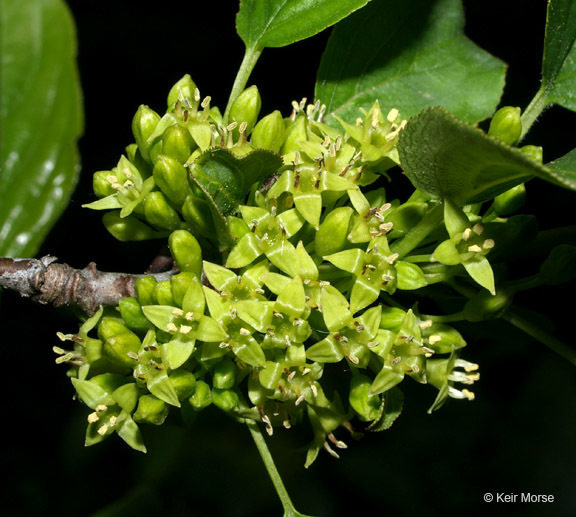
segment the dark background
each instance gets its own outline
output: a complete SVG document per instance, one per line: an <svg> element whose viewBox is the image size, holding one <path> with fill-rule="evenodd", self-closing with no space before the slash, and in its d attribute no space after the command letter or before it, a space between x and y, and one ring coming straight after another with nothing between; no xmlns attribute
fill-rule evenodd
<svg viewBox="0 0 576 517"><path fill-rule="evenodd" d="M309 470L303 469L308 430L277 431L269 443L298 510L318 516L365 515L415 515L490 514L500 510L512 515L573 515L576 510L576 432L574 367L520 332L512 332L503 324L491 322L461 327L470 344L464 357L482 365L474 403L450 401L433 416L426 413L436 394L434 389L405 381L405 411L389 431L354 442L342 431L337 434L350 445L338 461L323 453ZM52 346L58 344L55 331L74 332L78 323L68 311L35 306L11 293L3 293L1 317L4 341L2 410L4 433L3 469L8 478L3 484L1 515L67 515L144 516L244 516L281 515L281 508L246 429L214 411L205 411L192 431L165 424L161 429L146 427L147 456L133 451L116 437L92 448L83 447L87 410L72 400L73 390L62 366L55 365ZM78 268L94 260L102 270L144 271L156 253L155 243L122 244L113 240L100 223L100 214L80 208L92 199L91 176L94 171L113 168L125 146L132 141L130 126L133 114L142 102L163 113L168 90L184 73L190 73L203 93L223 109L244 49L233 28L237 2L166 1L149 4L103 0L67 0L78 24L79 64L86 108L86 129L80 144L83 167L80 182L69 207L41 249ZM467 34L474 42L510 64L503 103L525 107L538 88L546 1L466 0ZM288 115L291 99L312 98L315 73L329 30L315 37L287 48L266 50L252 77L263 97L263 114L279 108ZM554 107L545 113L525 142L545 146L546 162L574 148L576 115ZM529 184L527 212L537 213L542 228L573 223L574 194L535 180ZM570 311L572 286L539 289L520 299L521 304L552 317L560 338L573 345ZM483 503L484 492L553 494L556 502L546 505Z"/></svg>

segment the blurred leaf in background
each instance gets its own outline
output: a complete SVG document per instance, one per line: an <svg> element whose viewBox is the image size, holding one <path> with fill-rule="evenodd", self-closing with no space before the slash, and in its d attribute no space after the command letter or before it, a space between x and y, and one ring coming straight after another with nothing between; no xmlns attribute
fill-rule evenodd
<svg viewBox="0 0 576 517"><path fill-rule="evenodd" d="M76 38L74 22L65 4L60 0L0 0L0 256L30 256L35 254L49 231L66 206L78 179L79 159L76 143L83 129L81 94L76 63Z"/></svg>

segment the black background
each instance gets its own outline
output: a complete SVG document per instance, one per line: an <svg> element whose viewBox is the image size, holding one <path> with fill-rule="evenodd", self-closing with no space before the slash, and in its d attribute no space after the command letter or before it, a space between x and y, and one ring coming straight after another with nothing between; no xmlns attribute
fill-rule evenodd
<svg viewBox="0 0 576 517"><path fill-rule="evenodd" d="M278 431L269 443L297 508L312 515L414 515L491 514L499 510L514 515L570 515L576 513L576 419L573 408L576 396L575 367L520 333L510 333L500 323L483 323L461 329L470 343L465 357L482 365L474 403L450 401L435 415L425 413L435 395L434 389L405 382L405 412L390 430L356 442L339 433L350 445L337 461L323 453L309 470L303 469L306 430ZM185 516L189 515L238 516L281 515L281 508L246 429L214 411L204 412L191 432L178 427L146 428L147 456L133 451L116 437L90 449L83 446L86 410L72 399L73 391L62 366L54 365L55 331L75 332L76 320L68 311L35 306L11 293L3 293L1 317L3 334L2 403L4 438L2 515L93 515ZM112 168L131 139L130 123L135 110L143 103L162 113L169 88L185 73L190 73L202 92L223 108L243 53L243 45L233 30L237 2L164 1L148 4L102 0L67 0L78 26L80 76L84 93L86 127L80 145L83 167L81 178L67 211L52 231L39 255L50 253L77 268L95 260L101 270L144 271L156 252L155 243L123 244L113 240L100 223L100 214L80 208L92 199L91 178L93 171ZM510 65L503 103L525 107L538 88L546 1L466 0L467 34L472 40ZM311 39L282 49L266 49L252 77L263 97L262 114L277 109L289 113L291 99L312 98L315 73L329 30ZM546 111L525 142L545 146L545 162L574 148L576 116L558 107ZM529 184L527 212L537 213L542 228L573 223L573 194L535 180ZM571 287L539 289L521 298L520 303L553 317L559 336L572 345ZM551 494L556 502L546 505L483 503L484 492Z"/></svg>

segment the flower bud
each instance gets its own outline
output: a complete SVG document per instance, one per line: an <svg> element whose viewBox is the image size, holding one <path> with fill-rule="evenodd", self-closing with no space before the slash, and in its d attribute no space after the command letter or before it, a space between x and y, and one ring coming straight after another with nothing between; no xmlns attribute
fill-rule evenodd
<svg viewBox="0 0 576 517"><path fill-rule="evenodd" d="M162 135L162 154L172 158L183 164L188 160L193 149L196 145L188 129L178 124L176 124L167 128Z"/></svg>
<svg viewBox="0 0 576 517"><path fill-rule="evenodd" d="M130 331L124 323L115 318L109 317L105 317L99 322L97 330L99 339L105 341L110 338L117 335L124 333L129 333Z"/></svg>
<svg viewBox="0 0 576 517"><path fill-rule="evenodd" d="M517 107L505 106L497 111L494 115L489 126L488 135L497 137L509 145L515 145L518 141L521 135L522 130L521 115L521 110Z"/></svg>
<svg viewBox="0 0 576 517"><path fill-rule="evenodd" d="M182 164L175 159L165 155L159 155L156 162L153 170L153 174L156 184L169 200L179 207L184 203L187 195L191 192L188 181L188 173Z"/></svg>
<svg viewBox="0 0 576 517"><path fill-rule="evenodd" d="M189 399L190 404L196 411L200 411L208 406L212 403L212 393L211 389L209 385L203 381L197 381L195 391Z"/></svg>
<svg viewBox="0 0 576 517"><path fill-rule="evenodd" d="M534 161L540 164L544 163L543 162L543 151L542 147L538 146L531 145L527 145L520 148L520 152L521 151Z"/></svg>
<svg viewBox="0 0 576 517"><path fill-rule="evenodd" d="M499 195L494 198L493 206L496 213L500 216L506 216L520 209L524 204L526 197L526 190L524 184L520 184Z"/></svg>
<svg viewBox="0 0 576 517"><path fill-rule="evenodd" d="M196 238L189 232L185 230L176 230L169 236L169 248L177 264L180 271L194 273L200 279L202 270L202 250Z"/></svg>
<svg viewBox="0 0 576 517"><path fill-rule="evenodd" d="M194 232L206 237L213 237L216 232L209 204L204 200L190 194L187 197L182 207L182 214L186 221L191 225Z"/></svg>
<svg viewBox="0 0 576 517"><path fill-rule="evenodd" d="M280 111L276 110L259 121L254 128L251 139L252 143L256 148L267 149L277 152L279 152L284 140L286 132L283 118Z"/></svg>
<svg viewBox="0 0 576 517"><path fill-rule="evenodd" d="M320 225L315 238L315 246L316 254L321 257L336 253L345 249L349 242L347 238L349 231L349 223L354 210L350 207L339 207L328 213L324 220Z"/></svg>
<svg viewBox="0 0 576 517"><path fill-rule="evenodd" d="M146 394L141 396L138 403L138 406L133 416L134 421L143 423L147 423L155 425L161 425L165 420L169 411L169 407L165 402L150 394Z"/></svg>
<svg viewBox="0 0 576 517"><path fill-rule="evenodd" d="M141 345L140 339L134 333L130 332L128 333L124 333L111 337L104 342L103 350L105 355L114 363L131 368L135 367L135 360L130 356L138 353Z"/></svg>
<svg viewBox="0 0 576 517"><path fill-rule="evenodd" d="M170 280L172 293L172 297L176 306L178 307L182 307L186 293L188 289L192 283L196 278L195 274L188 272L183 272L173 276Z"/></svg>
<svg viewBox="0 0 576 517"><path fill-rule="evenodd" d="M141 305L135 297L127 297L119 300L119 307L122 318L129 329L138 332L145 332L150 328L151 324L142 311Z"/></svg>
<svg viewBox="0 0 576 517"><path fill-rule="evenodd" d="M236 379L236 365L231 359L223 359L222 361L214 365L213 374L213 387L219 389L229 389L233 387Z"/></svg>
<svg viewBox="0 0 576 517"><path fill-rule="evenodd" d="M229 114L229 122L235 122L239 125L245 122L246 124L246 134L250 134L256 123L261 107L261 100L259 92L256 86L253 85L243 91L236 99L231 106Z"/></svg>
<svg viewBox="0 0 576 517"><path fill-rule="evenodd" d="M234 409L238 403L239 399L237 393L231 390L227 389L223 389L214 388L212 391L212 400L213 404L223 411L228 412Z"/></svg>
<svg viewBox="0 0 576 517"><path fill-rule="evenodd" d="M155 286L154 291L155 298L158 305L164 305L175 306L174 301L172 295L172 288L170 280L159 281Z"/></svg>
<svg viewBox="0 0 576 517"><path fill-rule="evenodd" d="M155 288L158 281L152 276L145 276L147 277L142 277L135 280L135 289L137 298L141 306L152 305L156 303L155 296Z"/></svg>
<svg viewBox="0 0 576 517"><path fill-rule="evenodd" d="M118 191L114 188L113 188L110 180L111 176L115 176L112 171L99 171L93 174L93 190L97 197L102 198L115 194Z"/></svg>
<svg viewBox="0 0 576 517"><path fill-rule="evenodd" d="M154 230L134 216L130 216L123 218L120 217L120 211L114 210L104 214L103 219L103 223L108 231L117 239L122 242L131 241L141 241L155 238L159 236Z"/></svg>
<svg viewBox="0 0 576 517"><path fill-rule="evenodd" d="M184 99L188 98L191 102L194 98L194 93L196 89L196 85L189 74L185 74L177 83L176 82L169 92L167 100L167 104L168 110L172 110L179 99Z"/></svg>
<svg viewBox="0 0 576 517"><path fill-rule="evenodd" d="M169 379L180 401L191 397L195 391L196 387L196 378L192 372L180 369L173 372L169 375Z"/></svg>
<svg viewBox="0 0 576 517"><path fill-rule="evenodd" d="M138 109L132 121L132 131L139 149L145 160L149 160L149 156L150 144L147 142L148 138L152 135L159 123L161 118L158 114L147 106L141 105Z"/></svg>
<svg viewBox="0 0 576 517"><path fill-rule="evenodd" d="M180 218L176 210L169 205L163 193L158 191L154 191L147 194L144 200L144 214L149 224L162 229L174 230L178 228L181 222Z"/></svg>

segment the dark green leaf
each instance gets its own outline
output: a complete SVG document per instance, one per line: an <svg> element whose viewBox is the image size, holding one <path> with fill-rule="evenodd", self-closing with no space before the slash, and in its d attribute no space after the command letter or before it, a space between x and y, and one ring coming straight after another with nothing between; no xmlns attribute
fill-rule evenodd
<svg viewBox="0 0 576 517"><path fill-rule="evenodd" d="M0 256L29 256L35 254L47 233L65 207L77 180L79 165L76 143L83 126L79 83L75 61L76 45L73 21L64 3L59 0L2 1L0 5L0 196Z"/></svg>
<svg viewBox="0 0 576 517"><path fill-rule="evenodd" d="M540 276L543 282L548 285L556 285L570 281L576 278L576 246L563 244L555 247L547 258L542 264L540 268Z"/></svg>
<svg viewBox="0 0 576 517"><path fill-rule="evenodd" d="M213 149L205 152L195 161L191 168L192 179L208 193L223 215L229 215L235 212L244 201L253 183L261 182L276 172L282 165L282 160L280 156L270 151L262 150L257 150L240 159L236 158L232 153L224 149Z"/></svg>
<svg viewBox="0 0 576 517"><path fill-rule="evenodd" d="M554 161L546 164L546 167L554 171L558 183L571 189L576 191L576 148L570 152Z"/></svg>
<svg viewBox="0 0 576 517"><path fill-rule="evenodd" d="M238 33L248 48L261 49L268 47L281 47L312 36L343 19L351 13L367 4L368 0L242 0L237 18L237 29Z"/></svg>
<svg viewBox="0 0 576 517"><path fill-rule="evenodd" d="M333 31L319 69L316 86L316 97L327 105L326 113L337 115L352 123L359 115L359 108L369 109L375 100L379 100L383 110L397 108L403 118L409 118L428 106L441 105L465 121L476 122L491 115L498 104L504 83L505 64L473 44L463 33L464 21L461 0L373 0L369 5L340 24Z"/></svg>
<svg viewBox="0 0 576 517"><path fill-rule="evenodd" d="M576 110L576 88L574 84L574 78L576 74L576 48L574 44L576 40L576 2L572 0L550 0L548 7L546 32L542 68L542 88L545 92L547 102L558 104L572 110Z"/></svg>
<svg viewBox="0 0 576 517"><path fill-rule="evenodd" d="M536 176L555 183L575 188L559 174L538 164L517 148L513 148L498 139L488 136L480 130L458 119L443 109L438 107L428 109L409 121L399 140L398 148L402 167L415 187L434 197L447 198L459 205L486 201L516 185Z"/></svg>

